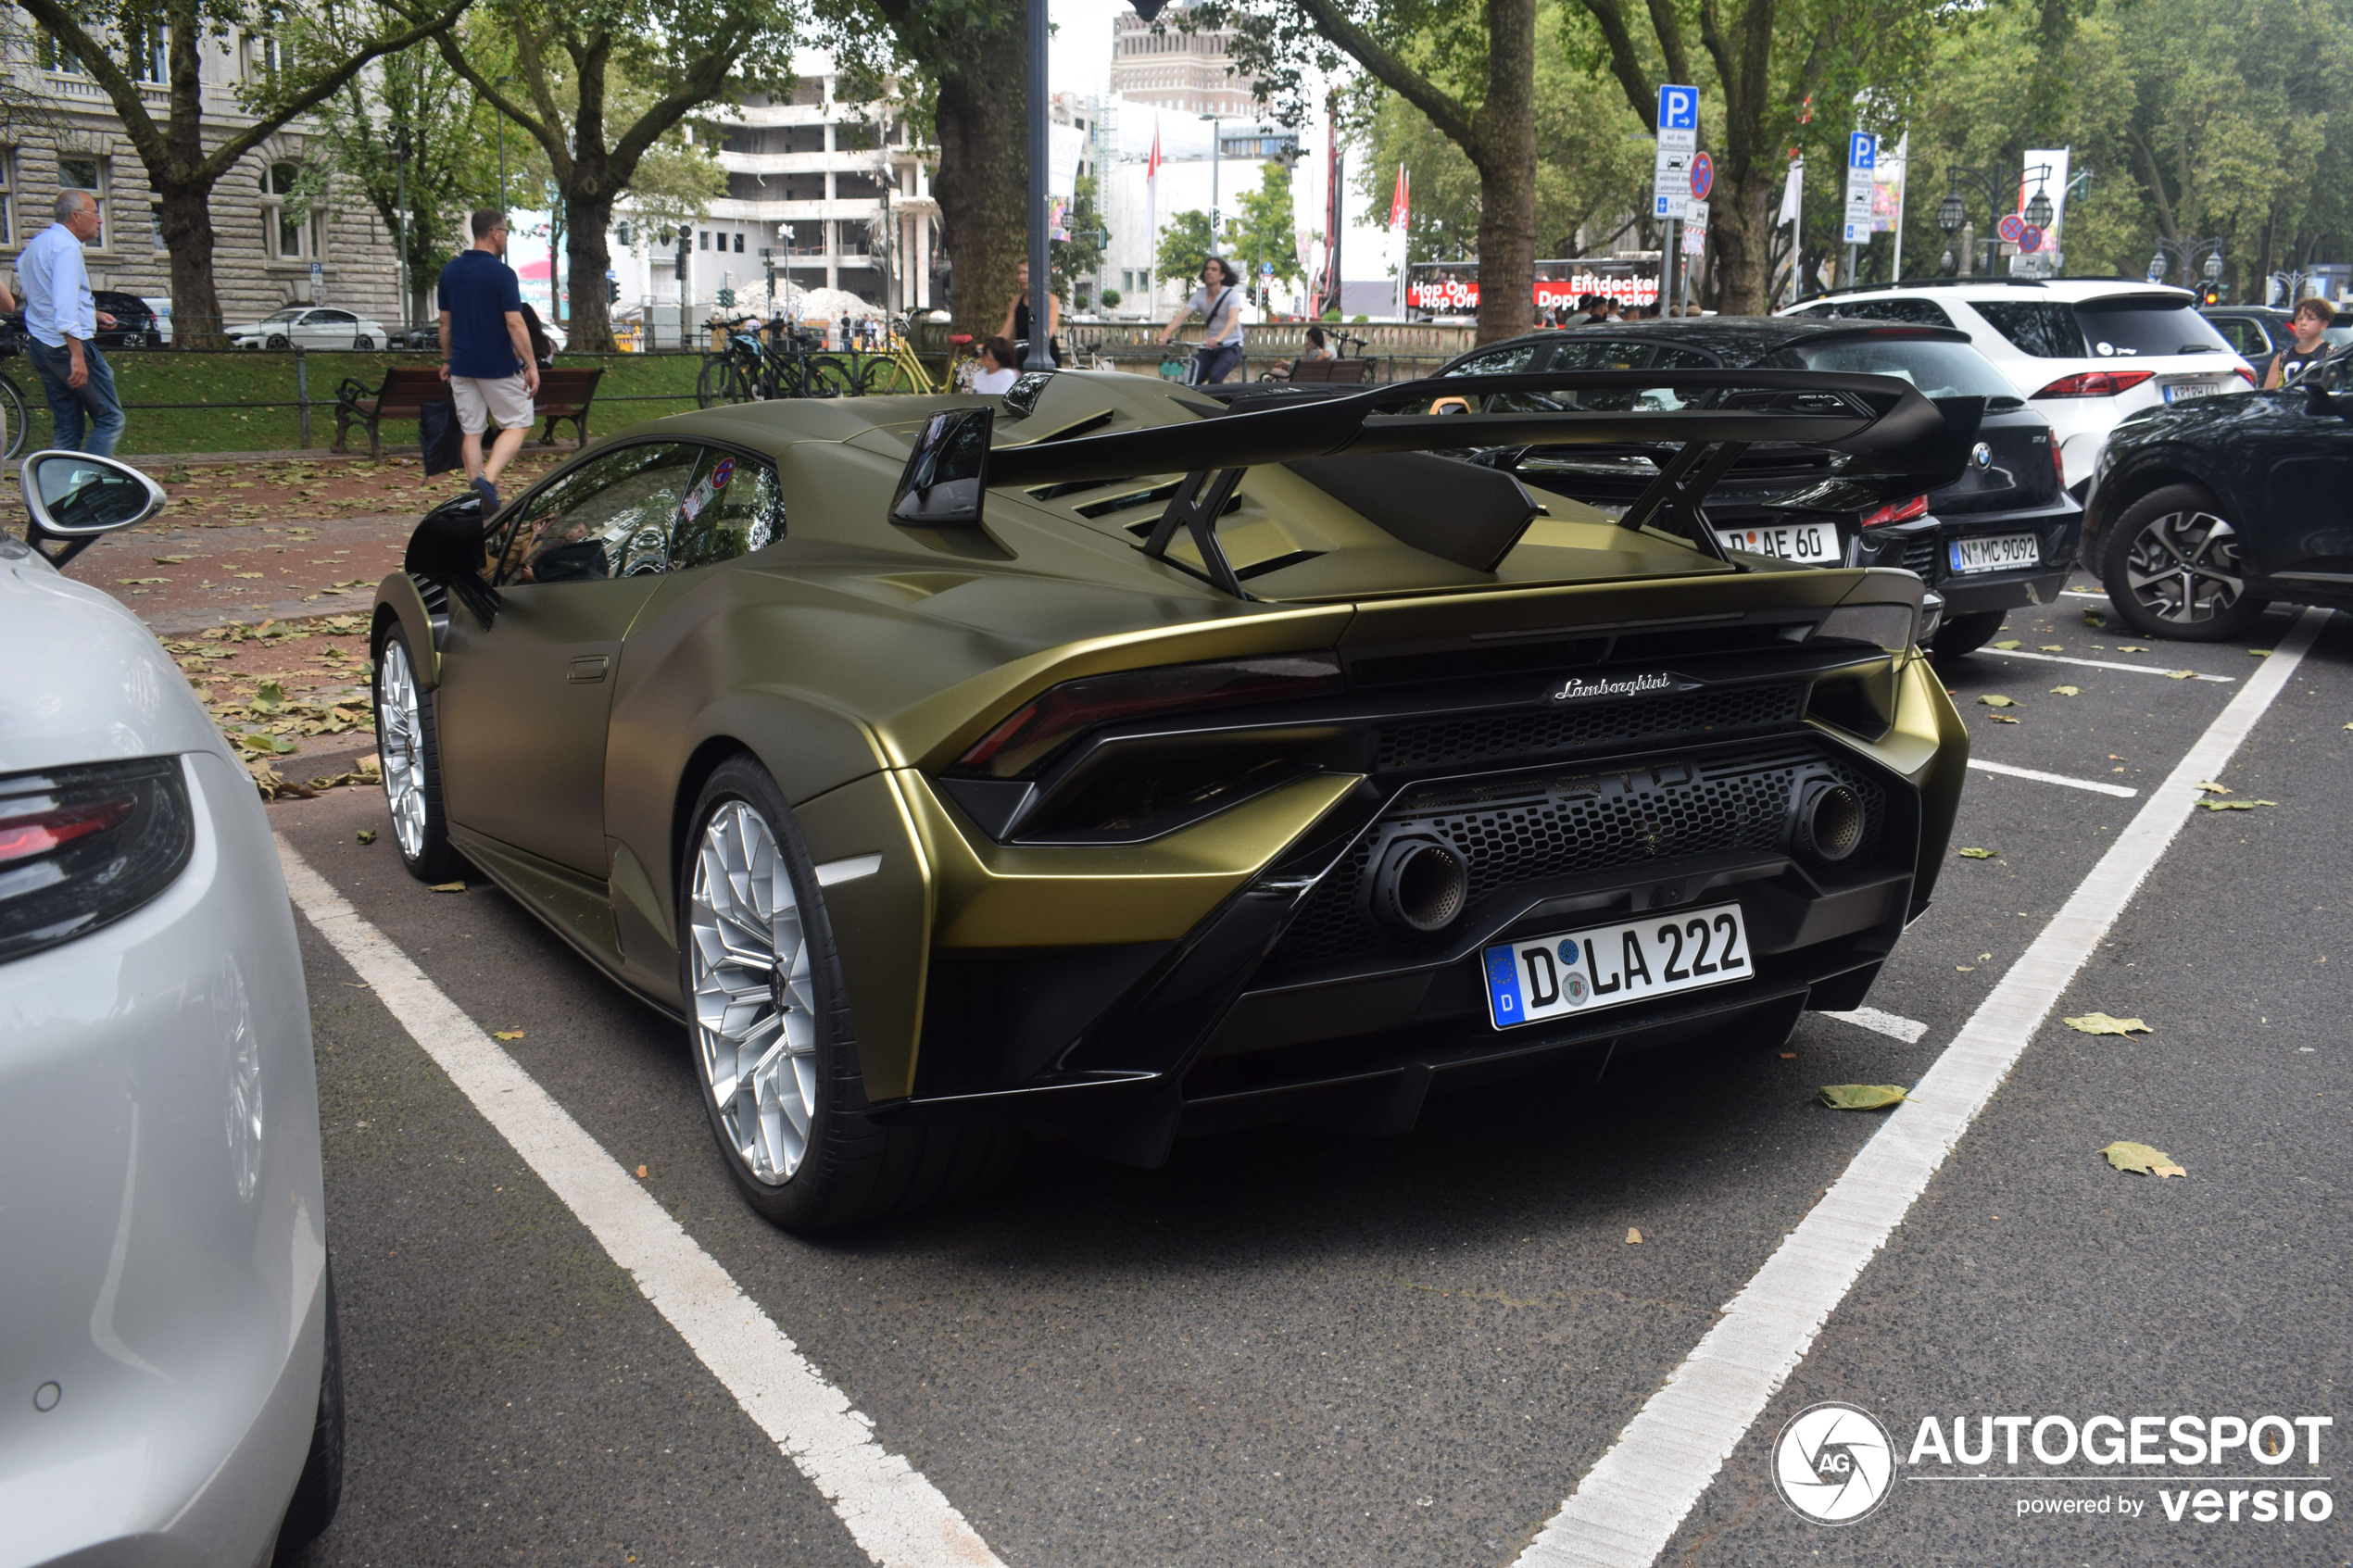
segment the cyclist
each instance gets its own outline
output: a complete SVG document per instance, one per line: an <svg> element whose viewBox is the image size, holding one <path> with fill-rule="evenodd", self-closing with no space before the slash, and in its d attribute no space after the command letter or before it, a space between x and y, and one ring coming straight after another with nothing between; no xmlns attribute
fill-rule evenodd
<svg viewBox="0 0 2353 1568"><path fill-rule="evenodd" d="M1195 312L1202 316L1205 323L1202 346L1196 353L1196 384L1208 385L1223 382L1241 367L1243 358L1240 277L1225 258L1210 256L1201 270L1202 285L1171 317L1160 338L1164 345L1171 343L1177 329Z"/></svg>

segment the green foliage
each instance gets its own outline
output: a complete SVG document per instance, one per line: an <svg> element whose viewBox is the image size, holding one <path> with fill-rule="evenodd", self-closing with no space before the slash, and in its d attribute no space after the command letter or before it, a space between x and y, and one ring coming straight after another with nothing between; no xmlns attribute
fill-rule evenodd
<svg viewBox="0 0 2353 1568"><path fill-rule="evenodd" d="M1090 175L1078 178L1065 225L1071 239L1051 241L1051 261L1053 294L1065 302L1076 301L1079 289L1089 284L1104 260L1105 244L1098 235L1106 235L1096 177Z"/></svg>
<svg viewBox="0 0 2353 1568"><path fill-rule="evenodd" d="M1162 281L1171 282L1179 279L1197 280L1206 258L1215 253L1211 242L1209 214L1197 209L1176 214L1164 220L1155 257L1156 275Z"/></svg>
<svg viewBox="0 0 2353 1568"><path fill-rule="evenodd" d="M1261 263L1272 262L1275 282L1303 282L1304 273L1298 259L1290 168L1280 160L1270 160L1262 167L1260 186L1239 196L1239 218L1230 226L1227 244L1238 270L1244 271L1252 290L1262 285Z"/></svg>
<svg viewBox="0 0 2353 1568"><path fill-rule="evenodd" d="M1554 8L1541 16L1535 77L1538 157L1534 199L1538 256L1566 257L1605 246L1625 222L1647 210L1654 146L1617 86L1596 72L1585 37L1591 19ZM1409 172L1412 196L1407 227L1408 257L1414 262L1467 257L1478 252L1479 175L1460 147L1397 94L1363 94L1358 117L1366 156L1357 160L1356 189L1366 199L1365 221L1385 226L1401 163Z"/></svg>

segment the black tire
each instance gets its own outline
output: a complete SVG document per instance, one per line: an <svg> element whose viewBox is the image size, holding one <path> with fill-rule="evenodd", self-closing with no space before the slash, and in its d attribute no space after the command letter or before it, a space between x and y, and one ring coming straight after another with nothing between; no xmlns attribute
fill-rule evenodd
<svg viewBox="0 0 2353 1568"><path fill-rule="evenodd" d="M27 411L20 392L12 380L0 375L0 421L5 421L5 430L0 432L0 457L13 460L20 456L26 447L29 431Z"/></svg>
<svg viewBox="0 0 2353 1568"><path fill-rule="evenodd" d="M325 1274L325 1320L321 1385L310 1447L279 1530L273 1563L287 1563L328 1529L338 1510L344 1479L346 1425L344 1384L341 1373L339 1316L331 1261Z"/></svg>
<svg viewBox="0 0 2353 1568"><path fill-rule="evenodd" d="M455 880L463 872L464 860L448 841L438 765L437 729L432 693L415 689L415 662L403 629L396 621L390 623L375 652L371 690L379 745L379 759L395 846L410 875L434 884ZM409 693L399 691L398 671L406 668ZM418 797L410 802L408 793L413 787Z"/></svg>
<svg viewBox="0 0 2353 1568"><path fill-rule="evenodd" d="M373 349L375 345L373 338L365 334L361 334L355 337L353 347L355 351L369 351Z"/></svg>
<svg viewBox="0 0 2353 1568"><path fill-rule="evenodd" d="M1994 637L2003 626L2007 612L1997 610L1946 617L1931 640L1931 650L1938 657L1957 657L1971 653L1983 646Z"/></svg>
<svg viewBox="0 0 2353 1568"><path fill-rule="evenodd" d="M835 355L811 360L808 395L818 397L846 397L859 395L860 388L857 370L854 364Z"/></svg>
<svg viewBox="0 0 2353 1568"><path fill-rule="evenodd" d="M2227 641L2243 635L2268 608L2268 601L2246 595L2234 527L2211 494L2194 484L2174 484L2157 489L2132 504L2108 527L2099 553L2102 582L2113 607L2134 632L2144 635L2200 642ZM2150 570L2160 563L2182 562L2185 574Z"/></svg>
<svg viewBox="0 0 2353 1568"><path fill-rule="evenodd" d="M1009 1171L1022 1146L1018 1135L997 1129L884 1126L870 1121L843 973L812 861L788 805L763 767L740 754L716 768L696 802L678 878L681 983L689 1015L688 1045L700 1097L723 1161L747 1204L772 1223L796 1233L821 1230L909 1211L975 1190ZM717 940L711 906L698 899L705 854L722 866L725 835L745 824L739 805L765 829L790 885L806 965L786 965L808 982L791 1006L808 1019L811 1096L799 1160L780 1177L755 1169L712 1085L715 1071L740 1088L751 1075L698 1004L698 962ZM766 1036L759 1022L736 1024L744 1035L788 1039L784 1010L772 1001L777 1029ZM739 1118L749 1110L740 1092L728 1101ZM718 1018L741 1018L713 997ZM717 885L743 885L722 875ZM711 831L725 812L718 839Z"/></svg>
<svg viewBox="0 0 2353 1568"><path fill-rule="evenodd" d="M284 333L272 333L266 339L266 346L272 350L284 350L290 347L290 341Z"/></svg>

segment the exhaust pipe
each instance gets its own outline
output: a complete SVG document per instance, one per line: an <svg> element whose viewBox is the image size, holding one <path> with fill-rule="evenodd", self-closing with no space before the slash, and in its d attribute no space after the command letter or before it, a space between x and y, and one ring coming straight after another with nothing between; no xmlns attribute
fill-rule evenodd
<svg viewBox="0 0 2353 1568"><path fill-rule="evenodd" d="M1862 801L1853 787L1831 778L1816 778L1803 782L1796 795L1790 834L1795 848L1808 858L1824 864L1836 864L1851 858L1861 845L1867 823Z"/></svg>
<svg viewBox="0 0 2353 1568"><path fill-rule="evenodd" d="M1405 835L1389 842L1377 852L1366 884L1369 912L1383 922L1425 933L1444 928L1461 914L1467 901L1467 863L1453 847L1435 838Z"/></svg>

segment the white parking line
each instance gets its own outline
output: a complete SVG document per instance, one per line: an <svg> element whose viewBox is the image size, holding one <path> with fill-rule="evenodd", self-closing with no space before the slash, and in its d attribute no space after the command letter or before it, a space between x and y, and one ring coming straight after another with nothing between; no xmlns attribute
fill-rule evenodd
<svg viewBox="0 0 2353 1568"><path fill-rule="evenodd" d="M1974 651L2003 657L2133 672L2147 673L2163 676L2171 672L2159 667L2098 660L2020 650L1983 647ZM2235 684L2234 677L2193 672L2191 679L2210 684Z"/></svg>
<svg viewBox="0 0 2353 1568"><path fill-rule="evenodd" d="M1821 1016L1838 1019L1865 1029L1891 1036L1907 1044L1915 1043L1924 1035L1929 1026L1925 1022L1910 1020L1875 1009L1865 1007L1848 1010L1826 1011Z"/></svg>
<svg viewBox="0 0 2353 1568"><path fill-rule="evenodd" d="M871 1424L662 1208L521 1066L280 837L279 852L294 903L381 998L396 1020L597 1238L744 1410L824 1497L862 1549L882 1568L938 1568L948 1564L1002 1565L967 1521L920 1472L876 1442Z"/></svg>
<svg viewBox="0 0 2353 1568"><path fill-rule="evenodd" d="M1968 766L1995 773L2085 790L2122 798L2133 798L2139 793L2132 787L2008 765L1973 758Z"/></svg>
<svg viewBox="0 0 2353 1568"><path fill-rule="evenodd" d="M2215 720L1897 1108L1630 1422L1516 1561L1517 1568L1649 1568L1859 1277L2016 1063L2057 1001L2195 809L2199 780L2215 778L2293 674L2331 612L2305 610L2272 656Z"/></svg>

